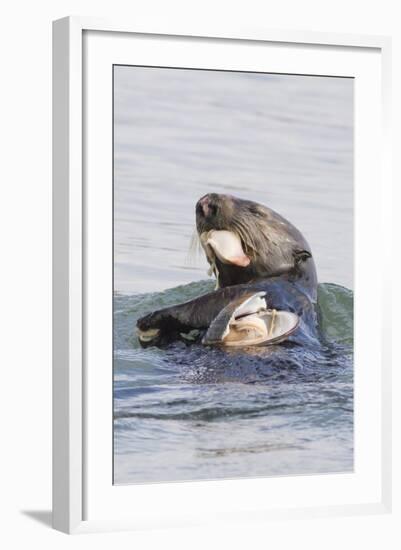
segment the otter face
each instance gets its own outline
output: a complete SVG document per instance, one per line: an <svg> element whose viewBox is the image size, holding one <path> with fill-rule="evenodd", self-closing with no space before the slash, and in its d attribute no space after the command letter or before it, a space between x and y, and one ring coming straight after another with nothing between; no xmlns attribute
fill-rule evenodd
<svg viewBox="0 0 401 550"><path fill-rule="evenodd" d="M312 285L316 285L316 272L308 243L296 228L276 212L263 205L229 195L211 193L200 198L196 205L196 221L197 231L208 260L216 276L220 287L249 282L263 278L284 275L296 275L306 277ZM247 261L235 262L229 260L222 247L238 250ZM239 244L234 244L235 238Z"/></svg>
<svg viewBox="0 0 401 550"><path fill-rule="evenodd" d="M235 206L235 198L229 195L222 195L214 193L210 193L200 198L196 205L196 224L199 235L210 230L223 230L228 228L234 216Z"/></svg>

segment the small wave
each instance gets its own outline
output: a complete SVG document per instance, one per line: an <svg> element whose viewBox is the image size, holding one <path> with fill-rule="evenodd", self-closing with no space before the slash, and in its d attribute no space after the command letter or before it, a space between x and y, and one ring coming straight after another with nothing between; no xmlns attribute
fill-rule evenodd
<svg viewBox="0 0 401 550"><path fill-rule="evenodd" d="M115 420L120 419L128 419L135 418L140 419L163 420L209 421L218 420L225 418L236 418L234 417L247 418L254 417L262 415L266 412L285 408L287 405L268 405L256 408L232 407L228 408L214 407L207 407L194 410L190 410L183 412L164 412L158 413L152 412L130 411L116 411L114 416Z"/></svg>
<svg viewBox="0 0 401 550"><path fill-rule="evenodd" d="M258 383L285 383L313 382L335 380L344 374L347 380L352 380L353 307L353 295L352 291L338 285L327 283L318 285L318 315L324 341L321 345L300 347L289 342L275 346L262 347L245 350L224 350L217 348L212 349L194 344L189 346L181 342L175 343L165 349L148 348L144 350L140 347L135 332L136 321L141 315L158 308L192 299L213 289L213 282L205 280L180 286L157 293L142 294L127 296L115 295L114 324L115 339L114 343L115 377L120 380L119 376L128 374L126 369L133 368L143 376L146 371L154 371L154 375L173 374L192 384L239 382L251 384Z"/></svg>
<svg viewBox="0 0 401 550"><path fill-rule="evenodd" d="M273 444L262 444L253 446L218 448L217 449L199 448L198 453L201 457L206 458L215 457L213 458L235 455L268 453L281 451L294 450L300 451L304 449L301 445L291 444L282 444L277 443Z"/></svg>
<svg viewBox="0 0 401 550"><path fill-rule="evenodd" d="M318 303L319 321L321 329L326 338L342 344L352 346L353 342L353 291L344 287L331 283L319 284L318 291Z"/></svg>
<svg viewBox="0 0 401 550"><path fill-rule="evenodd" d="M164 291L144 294L129 295L115 294L114 299L114 312L116 345L119 355L130 349L138 348L138 343L134 331L137 319L148 312L182 302L193 299L214 289L214 282L210 280L204 280L178 286ZM353 292L345 287L331 283L323 283L318 286L318 309L320 326L324 335L328 340L351 346L353 342Z"/></svg>
<svg viewBox="0 0 401 550"><path fill-rule="evenodd" d="M260 406L212 406L193 408L189 402L185 400L181 400L170 403L166 401L159 402L159 406L163 409L162 412L156 412L157 405L151 404L152 411L138 410L132 408L122 408L115 411L114 418L116 420L131 419L175 421L219 421L223 419L232 419L237 418L246 419L260 417L264 417L267 413L272 414L288 413L289 407L293 414L304 411L308 407L312 409L319 409L323 406L343 412L352 412L352 409L345 407L344 403L348 402L348 396L340 401L337 395L331 400L326 397L318 399L314 393L313 400L307 399L305 395L296 401L286 400L280 403L270 402ZM170 409L175 406L181 409L173 413Z"/></svg>

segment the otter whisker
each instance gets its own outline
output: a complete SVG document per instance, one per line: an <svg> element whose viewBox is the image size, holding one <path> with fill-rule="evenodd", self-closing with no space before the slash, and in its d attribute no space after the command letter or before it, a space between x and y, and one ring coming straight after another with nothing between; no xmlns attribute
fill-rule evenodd
<svg viewBox="0 0 401 550"><path fill-rule="evenodd" d="M247 227L246 224L238 220L233 220L232 224L234 229L238 235L241 239L248 253L254 254L258 250L257 244L254 240L252 234L252 230Z"/></svg>
<svg viewBox="0 0 401 550"><path fill-rule="evenodd" d="M187 263L190 265L194 265L197 261L197 260L201 255L203 250L201 244L199 236L196 227L191 236L188 249L187 256Z"/></svg>
<svg viewBox="0 0 401 550"><path fill-rule="evenodd" d="M233 222L240 230L246 234L248 240L254 244L255 244L254 238L255 236L255 231L257 231L258 230L257 223L253 222L251 218L248 219L244 217L245 218L235 218L234 217Z"/></svg>

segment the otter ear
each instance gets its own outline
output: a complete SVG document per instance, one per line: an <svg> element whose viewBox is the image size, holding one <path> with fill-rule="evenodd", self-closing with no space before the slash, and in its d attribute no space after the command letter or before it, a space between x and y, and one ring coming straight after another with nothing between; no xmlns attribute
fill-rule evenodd
<svg viewBox="0 0 401 550"><path fill-rule="evenodd" d="M312 257L312 255L309 251L305 250L295 250L293 253L295 264L296 265Z"/></svg>

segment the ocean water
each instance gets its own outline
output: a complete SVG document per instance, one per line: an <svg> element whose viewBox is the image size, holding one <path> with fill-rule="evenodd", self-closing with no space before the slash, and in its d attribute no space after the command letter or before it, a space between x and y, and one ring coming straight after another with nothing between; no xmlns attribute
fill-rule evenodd
<svg viewBox="0 0 401 550"><path fill-rule="evenodd" d="M284 75L269 75L129 67L114 67L114 481L118 484L183 480L343 472L353 469L353 188L353 81L349 79ZM303 232L312 247L319 276L319 312L324 344L318 349L303 349L281 346L277 353L210 350L198 345L175 344L165 350L140 348L134 332L137 317L155 309L189 299L213 289L214 282L206 277L206 259L189 254L189 245L194 229L194 204L206 192L230 193L261 202L283 214Z"/></svg>
<svg viewBox="0 0 401 550"><path fill-rule="evenodd" d="M229 353L219 350L210 350L200 345L186 346L180 343L163 350L155 348L141 349L132 330L137 318L147 311L194 297L212 289L210 281L202 281L162 292L133 295L115 295L114 445L114 482L121 484L125 483L340 472L353 470L353 444L352 291L336 285L324 284L319 287L321 322L327 342L320 350L282 348L282 353L273 360L264 354L237 351Z"/></svg>
<svg viewBox="0 0 401 550"><path fill-rule="evenodd" d="M333 282L353 289L353 79L286 75L254 74L130 67L114 68L114 200L115 290L128 293L154 291L204 279L208 266L203 257L195 258L189 255L189 245L194 228L194 209L196 201L207 192L228 193L263 203L277 211L300 229L311 245L321 282Z"/></svg>

